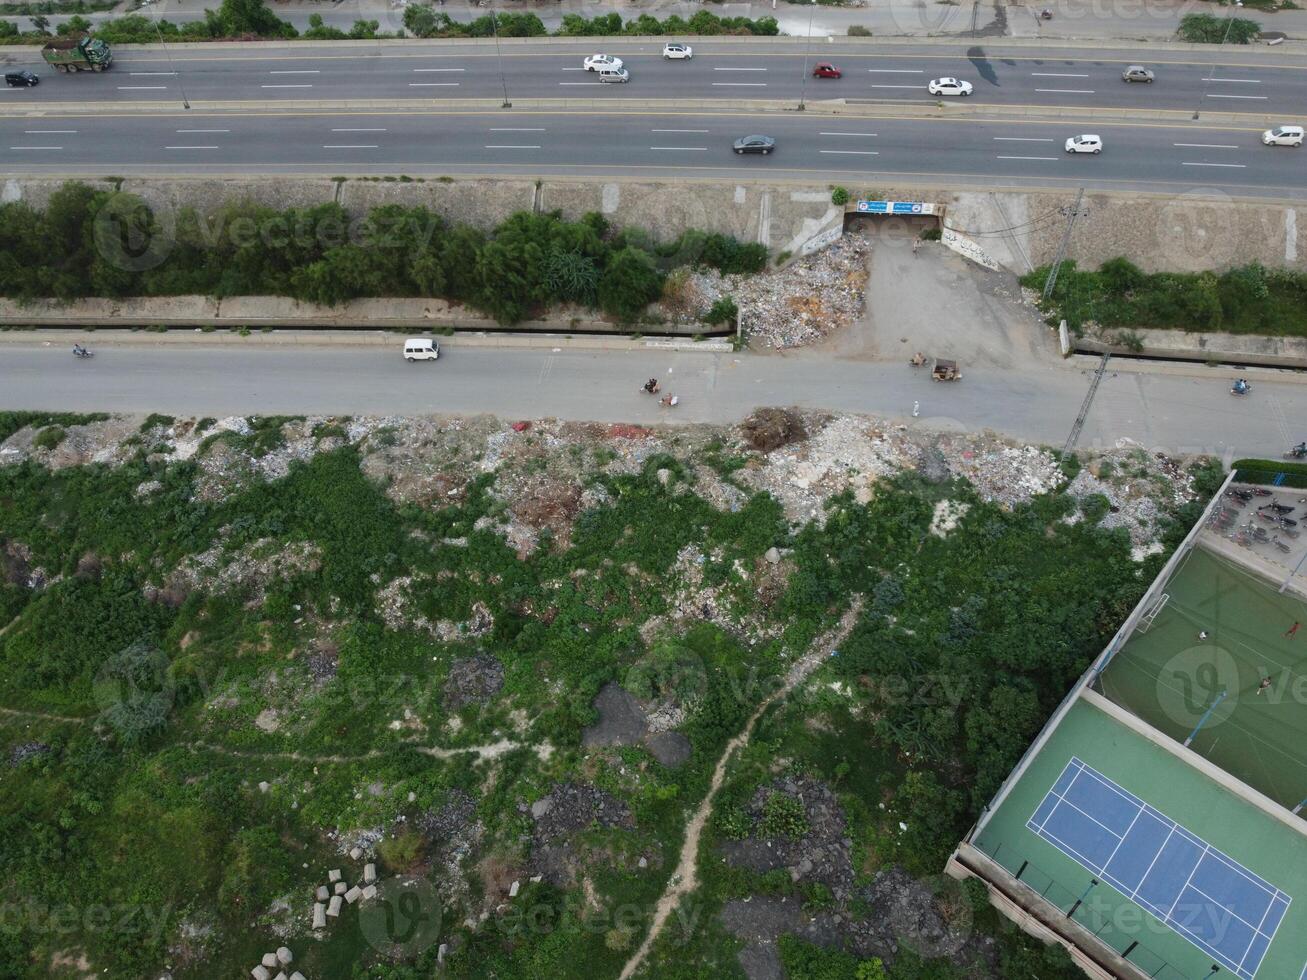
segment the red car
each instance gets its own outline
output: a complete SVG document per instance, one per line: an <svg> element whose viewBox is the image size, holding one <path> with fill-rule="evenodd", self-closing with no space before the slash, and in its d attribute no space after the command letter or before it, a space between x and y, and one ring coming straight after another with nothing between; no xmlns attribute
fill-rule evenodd
<svg viewBox="0 0 1307 980"><path fill-rule="evenodd" d="M838 67L828 62L819 62L814 66L813 73L813 77L830 78L842 78L842 72Z"/></svg>

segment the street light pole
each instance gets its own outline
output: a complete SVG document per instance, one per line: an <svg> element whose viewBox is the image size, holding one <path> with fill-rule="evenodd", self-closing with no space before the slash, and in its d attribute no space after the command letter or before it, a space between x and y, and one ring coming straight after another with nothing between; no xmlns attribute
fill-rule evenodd
<svg viewBox="0 0 1307 980"><path fill-rule="evenodd" d="M1230 32L1232 28L1235 10L1243 6L1243 0L1234 0L1227 15L1227 26L1221 42L1218 48L1218 53L1222 53ZM1218 66L1214 65L1209 72L1209 76L1204 84L1202 97L1206 97L1210 84L1214 79ZM1200 118L1201 103L1195 109L1192 118L1196 122Z"/></svg>
<svg viewBox="0 0 1307 980"><path fill-rule="evenodd" d="M157 16L157 10L156 13L155 24L157 34L166 54L168 61L170 73L177 78L180 92L182 99L183 108L189 110L191 107L186 95L182 78L175 68L170 50L165 42Z"/></svg>
<svg viewBox="0 0 1307 980"><path fill-rule="evenodd" d="M806 80L808 76L808 66L812 36L813 20L817 0L811 0L810 18L809 20L807 42L805 48L805 55L803 73L803 77L801 83L801 94L797 110L802 111L806 109L805 99L806 89Z"/></svg>
<svg viewBox="0 0 1307 980"><path fill-rule="evenodd" d="M506 81L503 68L502 55L500 47L500 41L497 29L497 17L493 7L490 12L495 43L497 60L503 95L502 108L511 108L511 103L508 96Z"/></svg>

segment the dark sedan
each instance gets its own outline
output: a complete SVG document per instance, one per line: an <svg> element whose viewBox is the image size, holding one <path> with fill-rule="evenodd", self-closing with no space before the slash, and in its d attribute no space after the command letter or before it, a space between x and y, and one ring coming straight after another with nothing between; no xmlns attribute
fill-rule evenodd
<svg viewBox="0 0 1307 980"><path fill-rule="evenodd" d="M773 137L762 135L751 135L736 140L733 145L736 154L755 153L768 154L772 152L776 145L776 141Z"/></svg>

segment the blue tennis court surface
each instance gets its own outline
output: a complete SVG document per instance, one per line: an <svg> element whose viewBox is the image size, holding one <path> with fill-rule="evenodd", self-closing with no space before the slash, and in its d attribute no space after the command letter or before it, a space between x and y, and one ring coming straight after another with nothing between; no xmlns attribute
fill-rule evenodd
<svg viewBox="0 0 1307 980"><path fill-rule="evenodd" d="M1253 979L1289 906L1290 897L1078 759L1073 757L1027 823L1027 828L1120 891L1244 980Z"/></svg>

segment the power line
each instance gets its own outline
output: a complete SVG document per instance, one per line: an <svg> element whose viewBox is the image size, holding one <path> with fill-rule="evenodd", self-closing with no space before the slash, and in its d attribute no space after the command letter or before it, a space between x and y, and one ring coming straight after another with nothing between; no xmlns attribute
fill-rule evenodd
<svg viewBox="0 0 1307 980"><path fill-rule="evenodd" d="M1071 209L1060 208L1061 213L1067 218L1067 224L1054 262L1046 279L1042 297L1046 302L1052 294L1069 246L1072 233L1076 220L1081 217L1088 217L1089 211L1081 209L1084 193L1083 186L1078 192L1075 204Z"/></svg>

